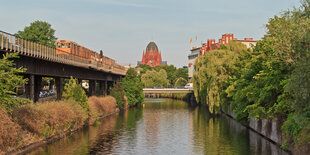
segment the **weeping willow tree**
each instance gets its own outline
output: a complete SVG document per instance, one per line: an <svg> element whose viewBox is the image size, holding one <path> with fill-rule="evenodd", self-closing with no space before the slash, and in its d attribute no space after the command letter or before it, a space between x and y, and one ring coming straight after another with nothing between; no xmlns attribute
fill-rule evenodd
<svg viewBox="0 0 310 155"><path fill-rule="evenodd" d="M224 92L225 94L226 84L227 81L232 78L231 74L233 70L234 66L239 54L244 50L247 50L246 46L238 42L233 41L226 46L222 46L219 49L208 52L206 55L198 57L195 63L195 73L193 77L193 81L194 93L197 101L202 104L206 104L209 108L209 112L216 114L220 112L220 108L224 98L220 96L222 96Z"/></svg>

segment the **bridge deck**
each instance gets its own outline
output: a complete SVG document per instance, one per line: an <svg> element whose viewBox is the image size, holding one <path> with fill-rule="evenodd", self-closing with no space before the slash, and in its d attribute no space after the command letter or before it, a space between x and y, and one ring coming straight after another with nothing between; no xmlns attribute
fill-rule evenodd
<svg viewBox="0 0 310 155"><path fill-rule="evenodd" d="M70 54L56 54L56 48L54 48L40 44L27 40L20 38L8 33L1 31L0 32L0 50L7 52L19 52L20 55L34 58L52 62L64 64L83 68L92 69L103 72L115 74L120 75L125 75L126 71L124 67L117 64L116 64L112 66L101 61L90 61L90 59L84 58L76 55Z"/></svg>

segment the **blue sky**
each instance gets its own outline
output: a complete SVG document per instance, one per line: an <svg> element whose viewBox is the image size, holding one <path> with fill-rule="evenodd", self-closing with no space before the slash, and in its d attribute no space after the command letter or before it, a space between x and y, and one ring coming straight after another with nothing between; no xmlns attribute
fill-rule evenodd
<svg viewBox="0 0 310 155"><path fill-rule="evenodd" d="M252 37L259 40L265 33L265 25L272 16L278 15L283 11L300 6L300 0L79 0L2 0L0 11L0 30L11 33L15 33L36 20L48 21L56 31L56 36L60 39L71 40L96 51L103 50L105 55L117 60L121 64L131 64L136 65L137 61L142 59L142 53L150 41L155 41L162 53L162 58L175 66L180 67L187 64L187 57L190 47L189 40L197 35L199 43L211 38L218 39L225 33L234 33L236 38Z"/></svg>

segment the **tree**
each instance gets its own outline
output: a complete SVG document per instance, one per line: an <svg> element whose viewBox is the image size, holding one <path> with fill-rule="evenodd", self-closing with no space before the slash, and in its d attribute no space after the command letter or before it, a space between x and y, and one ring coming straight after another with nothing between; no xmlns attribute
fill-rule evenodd
<svg viewBox="0 0 310 155"><path fill-rule="evenodd" d="M240 43L231 41L228 45L224 45L220 48L216 50L211 51L207 53L203 56L199 56L195 63L195 69L196 71L193 77L193 86L194 92L196 99L199 103L208 105L210 112L216 114L220 112L221 105L225 102L226 98L226 93L225 91L228 86L227 82L233 78L233 74L235 66L234 66L240 53L247 50L246 46Z"/></svg>
<svg viewBox="0 0 310 155"><path fill-rule="evenodd" d="M164 71L165 69L167 76L168 81L169 79L168 86L174 86L175 82L176 82L177 78L181 77L185 79L188 79L188 69L186 68L178 68L178 69L173 65L163 65L152 67L151 67L147 65L140 65L137 67L140 72L140 74L139 76L141 80L142 75L146 73L146 72L150 70L154 70L158 72L163 69Z"/></svg>
<svg viewBox="0 0 310 155"><path fill-rule="evenodd" d="M162 69L157 72L156 70L148 70L146 73L142 75L141 80L145 87L150 87L159 86L166 87L168 85L169 81L167 78L167 74L165 70L163 69Z"/></svg>
<svg viewBox="0 0 310 155"><path fill-rule="evenodd" d="M26 26L23 31L18 31L16 35L24 39L43 44L51 47L55 47L55 43L57 39L58 38L54 36L55 32L55 31L52 27L51 29L51 24L48 23L43 21L36 21L32 23L31 22L30 26Z"/></svg>
<svg viewBox="0 0 310 155"><path fill-rule="evenodd" d="M78 80L72 77L70 77L69 82L65 84L64 91L62 95L64 99L71 99L78 103L86 112L89 112L89 107L87 102L88 98L85 92L82 87L78 82Z"/></svg>
<svg viewBox="0 0 310 155"><path fill-rule="evenodd" d="M176 80L180 78L182 78L186 80L188 79L188 69L186 68L178 68L175 73L175 75L176 79L175 79L173 84L175 85Z"/></svg>
<svg viewBox="0 0 310 155"><path fill-rule="evenodd" d="M30 100L16 97L13 97L16 95L15 90L17 87L27 83L27 80L23 78L20 74L26 70L25 68L14 68L13 66L15 65L13 61L14 58L18 58L18 54L16 53L7 53L3 55L3 56L0 60L0 106L6 109L6 110L11 111L16 107L22 104L30 103Z"/></svg>
<svg viewBox="0 0 310 155"><path fill-rule="evenodd" d="M294 36L302 38L301 40L295 41L294 51L298 57L295 60L296 64L291 74L291 78L288 83L286 87L286 91L290 93L292 98L289 100L292 104L292 108L294 111L289 114L287 119L282 126L283 134L286 140L286 143L294 143L298 145L304 145L309 146L310 136L309 138L310 128L310 81L310 65L309 61L310 55L310 31L306 31L300 36ZM293 16L290 18L299 18L301 24L296 26L298 30L294 31L301 31L305 29L305 25L308 29L310 26L310 0L304 0L302 4L302 8L296 13L296 11L292 14L297 14L301 16ZM293 35L301 35L299 33Z"/></svg>
<svg viewBox="0 0 310 155"><path fill-rule="evenodd" d="M126 77L122 79L122 84L124 87L125 92L127 99L128 97L128 102L129 106L134 106L140 104L144 101L143 89L143 85L139 78L138 79L137 73L134 68L131 68L127 70Z"/></svg>
<svg viewBox="0 0 310 155"><path fill-rule="evenodd" d="M124 106L124 102L125 102L124 98L125 94L124 88L121 82L117 82L111 89L110 93L112 97L113 96L116 100L118 109L119 108L123 108Z"/></svg>
<svg viewBox="0 0 310 155"><path fill-rule="evenodd" d="M176 68L174 65L164 65L162 66L158 66L154 67L154 70L158 71L157 72L163 69L164 70L166 71L167 79L169 80L168 83L169 81L168 85L172 85L173 87L176 77L175 73L177 69Z"/></svg>
<svg viewBox="0 0 310 155"><path fill-rule="evenodd" d="M185 79L181 77L177 79L175 83L175 86L185 86L187 84L187 80L185 80Z"/></svg>

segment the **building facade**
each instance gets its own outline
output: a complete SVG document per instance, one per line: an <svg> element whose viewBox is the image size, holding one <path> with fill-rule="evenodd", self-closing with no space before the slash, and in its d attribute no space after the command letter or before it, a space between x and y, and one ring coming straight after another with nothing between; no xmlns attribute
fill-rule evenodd
<svg viewBox="0 0 310 155"><path fill-rule="evenodd" d="M155 42L150 42L147 46L145 51L143 51L142 61L138 61L137 64L138 65L142 64L147 65L151 67L153 67L161 65L167 65L167 61L162 61L161 53L158 49L157 44L156 46Z"/></svg>
<svg viewBox="0 0 310 155"><path fill-rule="evenodd" d="M245 38L240 40L236 38L234 38L234 34L223 34L221 38L220 38L216 44L216 39L208 39L206 43L202 43L201 47L196 48L192 48L190 51L192 52L188 55L188 70L189 80L190 82L192 78L195 71L194 69L194 65L196 58L200 55L204 55L208 52L214 50L219 47L223 44L225 45L227 44L231 41L236 41L240 42L245 45L246 45L247 48L251 48L255 46L256 46L256 41L252 38Z"/></svg>
<svg viewBox="0 0 310 155"><path fill-rule="evenodd" d="M192 78L195 70L194 67L195 62L196 58L200 55L200 47L198 48L193 48L190 50L191 52L188 56L188 75L189 79L187 80L191 81Z"/></svg>

